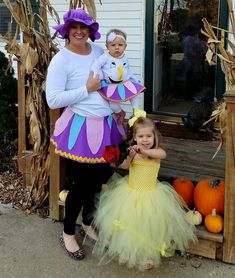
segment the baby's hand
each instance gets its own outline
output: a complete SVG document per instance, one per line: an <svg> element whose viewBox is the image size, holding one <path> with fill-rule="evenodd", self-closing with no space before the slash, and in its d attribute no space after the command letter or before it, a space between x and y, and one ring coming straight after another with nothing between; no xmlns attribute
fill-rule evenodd
<svg viewBox="0 0 235 278"><path fill-rule="evenodd" d="M101 83L99 77L99 75L94 76L94 73L91 71L88 78L86 85L88 93L96 91L100 89L101 87Z"/></svg>

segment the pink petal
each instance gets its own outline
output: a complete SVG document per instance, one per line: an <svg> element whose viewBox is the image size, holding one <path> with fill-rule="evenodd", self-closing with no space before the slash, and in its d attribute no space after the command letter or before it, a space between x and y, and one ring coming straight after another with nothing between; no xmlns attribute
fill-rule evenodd
<svg viewBox="0 0 235 278"><path fill-rule="evenodd" d="M108 88L107 89L107 97L111 97L115 91L117 87L117 84L109 84Z"/></svg>
<svg viewBox="0 0 235 278"><path fill-rule="evenodd" d="M136 94L137 92L135 85L130 81L126 82L124 84L126 88L130 90L133 94Z"/></svg>
<svg viewBox="0 0 235 278"><path fill-rule="evenodd" d="M58 119L55 124L55 127L53 135L56 136L60 135L63 132L67 125L69 121L72 117L74 114L74 112L73 112L67 107L62 114Z"/></svg>
<svg viewBox="0 0 235 278"><path fill-rule="evenodd" d="M87 118L86 121L87 136L88 144L92 153L95 154L97 153L101 145L103 139L104 131L104 118Z"/></svg>

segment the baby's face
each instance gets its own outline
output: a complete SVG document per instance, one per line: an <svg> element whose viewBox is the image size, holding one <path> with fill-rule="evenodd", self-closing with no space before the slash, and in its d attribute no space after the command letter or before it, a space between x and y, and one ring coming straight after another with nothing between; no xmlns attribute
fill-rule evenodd
<svg viewBox="0 0 235 278"><path fill-rule="evenodd" d="M116 58L120 57L124 52L126 48L126 46L127 46L125 41L120 37L116 37L112 42L108 42L107 41L106 46L108 50L110 55Z"/></svg>
<svg viewBox="0 0 235 278"><path fill-rule="evenodd" d="M105 79L110 81L112 83L119 83L127 80L130 78L129 75L129 66L128 61L126 56L121 57L123 58L117 58L119 59L113 58L109 59L109 65L107 65L107 68L109 68L109 70L104 72L105 78Z"/></svg>

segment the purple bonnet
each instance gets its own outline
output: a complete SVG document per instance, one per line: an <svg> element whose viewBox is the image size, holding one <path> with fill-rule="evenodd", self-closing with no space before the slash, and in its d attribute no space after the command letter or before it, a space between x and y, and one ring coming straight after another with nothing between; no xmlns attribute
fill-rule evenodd
<svg viewBox="0 0 235 278"><path fill-rule="evenodd" d="M80 8L78 9L70 10L64 14L63 18L64 20L64 24L60 24L56 26L53 27L59 34L61 38L65 39L67 34L68 34L70 24L73 22L79 22L83 23L88 26L89 26L90 30L90 36L89 36L92 41L94 41L100 38L101 36L99 32L98 33L99 25L99 24L93 20L87 12Z"/></svg>

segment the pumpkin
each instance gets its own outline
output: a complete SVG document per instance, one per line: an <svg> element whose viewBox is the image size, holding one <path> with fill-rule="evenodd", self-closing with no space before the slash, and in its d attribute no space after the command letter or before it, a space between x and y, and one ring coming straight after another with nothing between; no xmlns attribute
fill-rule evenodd
<svg viewBox="0 0 235 278"><path fill-rule="evenodd" d="M196 184L194 192L194 204L196 208L204 217L209 214L210 214L213 208L215 208L217 212L217 213L222 215L224 211L224 202L225 184L223 181L210 179L203 179Z"/></svg>
<svg viewBox="0 0 235 278"><path fill-rule="evenodd" d="M220 233L222 231L223 227L223 219L220 215L216 214L216 210L217 209L213 208L211 214L209 214L205 217L205 221L204 221L206 229L210 232L213 233Z"/></svg>
<svg viewBox="0 0 235 278"><path fill-rule="evenodd" d="M191 180L181 177L177 177L173 182L173 186L175 190L183 199L188 206L192 204L193 203L194 187L194 186Z"/></svg>
<svg viewBox="0 0 235 278"><path fill-rule="evenodd" d="M199 212L194 209L195 210L189 210L186 214L186 220L191 223L193 223L195 225L200 225L202 221L202 215L199 213L201 212Z"/></svg>
<svg viewBox="0 0 235 278"><path fill-rule="evenodd" d="M65 202L68 192L68 190L62 190L59 194L59 199L63 202Z"/></svg>

